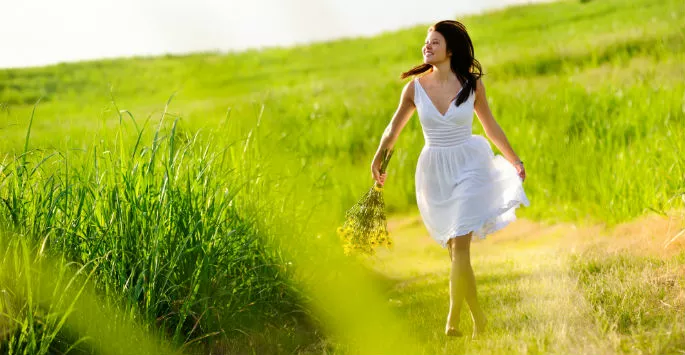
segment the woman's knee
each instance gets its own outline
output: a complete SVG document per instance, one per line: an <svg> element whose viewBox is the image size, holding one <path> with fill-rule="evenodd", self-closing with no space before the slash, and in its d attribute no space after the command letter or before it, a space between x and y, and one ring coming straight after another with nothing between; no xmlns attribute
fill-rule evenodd
<svg viewBox="0 0 685 355"><path fill-rule="evenodd" d="M470 244L472 235L472 231L467 234L463 235L454 237L448 240L448 244L450 249L453 253L458 253L470 250Z"/></svg>

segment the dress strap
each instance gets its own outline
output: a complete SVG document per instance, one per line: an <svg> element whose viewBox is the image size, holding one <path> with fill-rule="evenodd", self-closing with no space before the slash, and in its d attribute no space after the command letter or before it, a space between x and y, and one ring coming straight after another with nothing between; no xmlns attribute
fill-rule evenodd
<svg viewBox="0 0 685 355"><path fill-rule="evenodd" d="M420 94L420 90L418 90L418 85L420 85L420 83L418 83L418 78L414 78L414 102L415 106L418 106L418 98Z"/></svg>

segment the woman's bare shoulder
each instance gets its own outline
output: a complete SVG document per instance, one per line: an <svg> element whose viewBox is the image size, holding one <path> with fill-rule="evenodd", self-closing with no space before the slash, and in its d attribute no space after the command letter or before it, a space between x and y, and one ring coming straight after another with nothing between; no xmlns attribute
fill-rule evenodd
<svg viewBox="0 0 685 355"><path fill-rule="evenodd" d="M413 79L407 82L404 86L401 95L402 102L403 101L407 100L413 103L414 102L415 84L415 78L413 78Z"/></svg>

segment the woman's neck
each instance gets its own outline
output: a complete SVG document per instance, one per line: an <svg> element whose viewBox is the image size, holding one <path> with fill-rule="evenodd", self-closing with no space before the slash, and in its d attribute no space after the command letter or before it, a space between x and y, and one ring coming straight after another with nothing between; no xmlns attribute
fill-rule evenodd
<svg viewBox="0 0 685 355"><path fill-rule="evenodd" d="M442 83L446 83L452 80L455 76L451 69L449 60L444 62L433 65L432 70L432 75L437 82Z"/></svg>

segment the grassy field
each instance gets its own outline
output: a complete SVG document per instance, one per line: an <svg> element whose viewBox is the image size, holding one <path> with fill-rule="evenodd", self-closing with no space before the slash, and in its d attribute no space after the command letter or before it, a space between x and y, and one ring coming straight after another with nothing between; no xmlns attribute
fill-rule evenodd
<svg viewBox="0 0 685 355"><path fill-rule="evenodd" d="M428 354L623 354L679 354L685 350L685 253L685 240L668 241L685 227L685 214L682 210L667 217L653 214L607 229L599 225L580 227L571 223L552 224L520 220L485 240L474 243L472 253L479 294L491 326L487 336L475 341L465 338L445 339L443 333L448 307L449 256L429 238L418 214L398 216L389 222L397 243L394 251L381 253L369 264L377 272L391 305L401 319L405 319L424 346L419 353ZM470 334L472 321L463 310L460 324L464 333Z"/></svg>
<svg viewBox="0 0 685 355"><path fill-rule="evenodd" d="M418 353L439 353L460 349L470 352L532 353L675 352L683 349L683 327L662 324L682 324L682 253L665 256L607 255L600 242L583 240L582 254L558 249L592 232L565 233L563 238L545 233L482 247L478 263L488 309L495 314L492 337L481 343L446 343L439 335L446 280L442 271L448 264L435 248L426 255L410 250L412 237L385 258L389 265L403 261L401 267L387 269L343 258L334 232L344 213L371 184L369 166L382 132L396 108L403 84L398 74L418 63L427 25L372 37L230 54L217 53L95 61L0 72L0 220L2 260L2 291L9 296L0 300L0 353L62 353L81 338L73 353L114 351L95 336L77 332L78 326L59 322L68 309L29 302L32 284L16 284L8 270L20 270L52 257L65 274L84 272L96 294L143 330L188 353L356 352L393 353L412 348ZM654 212L665 215L685 204L685 8L681 1L568 1L518 7L461 19L472 34L476 56L483 65L491 109L527 168L526 190L532 205L516 212L527 221L615 226ZM390 213L415 217L414 170L424 137L415 115L400 136L389 169L385 196ZM663 274L675 275L668 292L652 280ZM473 133L484 134L476 118ZM34 257L9 257L21 251ZM671 307L653 304L655 296Z"/></svg>
<svg viewBox="0 0 685 355"><path fill-rule="evenodd" d="M637 1L626 7L622 1L597 1L585 3L567 2L515 8L483 16L463 18L476 44L476 54L486 69L485 80L495 116L526 163L532 180L528 190L535 203L525 212L528 217L567 220L586 218L613 223L635 217L651 208L658 210L682 186L683 96L683 7L680 1ZM178 128L190 132L200 129L240 140L260 121L263 141L275 150L307 159L311 179L323 175L333 191L349 203L368 182L367 165L383 130L395 110L403 82L397 79L400 72L420 61L420 47L426 27L418 27L367 39L353 39L299 47L224 55L215 54L93 62L0 72L3 132L2 152L22 147L32 102L46 95L38 109L32 137L40 148L88 149L96 136L108 140L120 119L116 108L129 110L140 122L148 117L157 122L168 98L176 92L169 111L181 117ZM400 212L413 206L413 171L423 140L418 121L412 119L398 141L398 158L390 168L390 209ZM473 132L483 134L480 125L475 121Z"/></svg>

